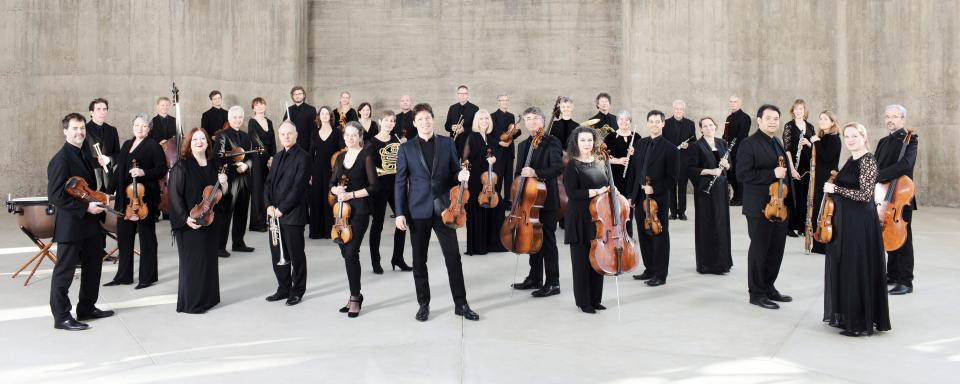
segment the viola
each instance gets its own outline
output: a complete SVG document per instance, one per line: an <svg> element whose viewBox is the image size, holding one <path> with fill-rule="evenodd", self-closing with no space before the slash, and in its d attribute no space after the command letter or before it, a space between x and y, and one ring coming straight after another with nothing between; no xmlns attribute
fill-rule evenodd
<svg viewBox="0 0 960 384"><path fill-rule="evenodd" d="M500 239L503 246L510 251L519 254L535 254L541 249L543 238L542 224L539 219L539 215L547 196L546 184L534 178L525 177L521 175L516 177L511 188L511 209L500 229ZM532 157L533 150L539 146L544 136L544 131L541 127L534 135L526 157L524 167L529 167Z"/></svg>
<svg viewBox="0 0 960 384"><path fill-rule="evenodd" d="M906 243L907 233L907 222L903 218L904 207L908 206L914 198L915 188L913 181L909 176L903 175L889 182L883 183L878 183L875 189L875 198L882 229L882 236L885 250L889 252L900 249ZM899 156L898 161L902 159L913 135L913 129L907 128Z"/></svg>
<svg viewBox="0 0 960 384"><path fill-rule="evenodd" d="M642 208L645 214L644 223L644 228L645 232L653 236L659 236L662 232L662 224L659 220L658 213L659 208L657 202L644 192L644 199L642 202ZM650 187L652 182L649 176L645 178L645 185Z"/></svg>
<svg viewBox="0 0 960 384"><path fill-rule="evenodd" d="M244 161L246 155L255 153L258 154L263 154L266 150L262 147L255 148L251 150L245 150L241 147L236 147L231 149L224 152L219 153L217 157L225 157L229 159L234 162L240 162Z"/></svg>
<svg viewBox="0 0 960 384"><path fill-rule="evenodd" d="M443 223L447 226L454 229L461 228L465 225L467 213L464 209L464 203L470 196L466 181L461 181L459 185L452 187L449 193L450 201L450 205L441 212L441 218ZM470 165L468 160L464 160L460 166L468 170Z"/></svg>
<svg viewBox="0 0 960 384"><path fill-rule="evenodd" d="M86 180L79 176L73 176L68 179L65 184L65 192L71 197L81 202L86 203L97 202L107 212L119 216L123 216L121 213L108 206L109 202L109 196L102 192L92 190Z"/></svg>
<svg viewBox="0 0 960 384"><path fill-rule="evenodd" d="M499 196L496 190L496 185L498 181L498 176L493 172L492 165L488 163L488 170L482 173L481 180L483 186L481 192L478 197L478 204L484 208L493 208L497 206L499 202ZM493 157L492 149L488 148L487 151L487 158Z"/></svg>
<svg viewBox="0 0 960 384"><path fill-rule="evenodd" d="M352 239L353 235L350 223L350 217L352 213L352 209L350 204L344 201L338 201L333 207L334 224L331 230L331 237L335 243L342 244L348 244ZM338 184L339 186L346 187L349 181L348 177L346 175L342 175Z"/></svg>
<svg viewBox="0 0 960 384"><path fill-rule="evenodd" d="M596 236L591 242L589 257L591 265L596 272L604 275L615 276L634 270L639 262L639 251L636 244L627 232L626 225L630 215L629 201L617 191L614 183L612 171L609 161L609 153L605 144L601 144L600 151L600 159L606 163L606 174L609 187L607 192L597 195L591 200L589 208L592 220L596 227Z"/></svg>
<svg viewBox="0 0 960 384"><path fill-rule="evenodd" d="M138 183L136 176L133 176L131 184L127 186L125 191L128 202L125 211L124 219L129 220L137 220L146 218L149 212L147 205L143 202L143 197L145 190L143 183ZM131 168L138 168L137 160L133 159Z"/></svg>
<svg viewBox="0 0 960 384"><path fill-rule="evenodd" d="M788 217L788 213L786 205L784 201L788 194L788 188L785 182L784 178L780 178L775 182L771 183L768 190L769 196L769 201L764 208L764 215L767 220L774 221L785 222ZM778 167L783 168L785 163L783 156L778 156Z"/></svg>
<svg viewBox="0 0 960 384"><path fill-rule="evenodd" d="M817 226L816 230L813 234L813 239L820 243L827 244L832 241L833 233L833 216L835 212L835 202L829 193L824 193L819 212L820 212L817 221ZM837 171L832 171L827 183L833 183L837 175Z"/></svg>
<svg viewBox="0 0 960 384"><path fill-rule="evenodd" d="M201 200L190 210L190 217L194 219L197 224L201 226L208 226L213 223L214 217L214 207L221 199L224 193L222 189L219 181L203 188ZM219 174L226 173L226 165L221 167Z"/></svg>
<svg viewBox="0 0 960 384"><path fill-rule="evenodd" d="M510 123L507 127L506 131L499 136L500 141L512 144L515 139L521 135L519 127L514 123Z"/></svg>

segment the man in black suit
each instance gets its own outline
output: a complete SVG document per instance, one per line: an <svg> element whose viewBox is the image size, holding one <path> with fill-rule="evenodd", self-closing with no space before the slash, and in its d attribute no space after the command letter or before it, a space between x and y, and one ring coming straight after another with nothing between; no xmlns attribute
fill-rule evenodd
<svg viewBox="0 0 960 384"><path fill-rule="evenodd" d="M676 186L677 172L677 147L662 135L665 117L662 111L654 110L647 113L647 125L650 135L642 139L636 145L637 151L631 160L627 184L628 189L625 193L634 208L635 219L639 229L638 236L642 259L645 269L642 274L632 276L637 280L645 280L645 284L652 287L664 285L668 274L670 251L669 221L667 212L672 189ZM641 203L647 195L660 207L656 215L662 226L662 232L656 236L641 229L646 216ZM646 185L646 178L650 178L650 185Z"/></svg>
<svg viewBox="0 0 960 384"><path fill-rule="evenodd" d="M396 136L402 143L417 136L417 130L413 123L413 114L411 97L405 94L400 96L399 103L400 111L396 115L396 123L391 135Z"/></svg>
<svg viewBox="0 0 960 384"><path fill-rule="evenodd" d="M171 100L166 97L161 97L157 100L155 108L158 114L152 118L148 137L154 139L158 144L163 145L167 140L175 137L176 133L176 118L169 115L172 104Z"/></svg>
<svg viewBox="0 0 960 384"><path fill-rule="evenodd" d="M917 156L918 143L916 134L913 135L907 145L902 160L900 154L906 134L904 123L906 116L906 109L900 105L890 105L885 108L885 125L888 130L889 134L878 142L876 149L876 157L878 165L877 182L889 182L903 176L907 176L912 179ZM907 224L907 239L902 247L894 251L888 252L887 269L887 283L896 285L888 292L893 296L913 293L913 281L914 257L912 241L912 212L918 208L914 197L909 206L905 207L902 214Z"/></svg>
<svg viewBox="0 0 960 384"><path fill-rule="evenodd" d="M479 320L479 315L472 311L467 303L460 255L455 230L445 225L441 219L441 211L449 206L449 191L452 186L469 180L469 170L460 168L459 156L452 138L434 135L433 114L430 104L419 104L413 108L414 122L419 136L402 144L398 153L394 195L397 211L395 221L397 229L405 230L410 229L413 254L413 273L419 306L415 318L419 321L427 321L429 314L430 291L427 267L427 253L432 230L437 236L446 265L450 287L455 305L455 314L470 320Z"/></svg>
<svg viewBox="0 0 960 384"><path fill-rule="evenodd" d="M688 220L685 214L687 202L687 187L689 178L687 172L690 154L695 152L688 150L690 144L696 140L695 133L696 129L693 121L684 117L685 113L685 102L681 100L675 100L672 105L673 116L666 120L663 131L663 136L679 149L677 160L678 170L676 174L676 185L672 188L669 203L670 219Z"/></svg>
<svg viewBox="0 0 960 384"><path fill-rule="evenodd" d="M226 247L228 236L232 236L232 250L239 252L253 252L254 248L246 245L244 239L247 223L250 199L250 170L252 166L252 157L248 155L241 161L235 161L220 154L237 148L241 150L252 150L252 142L248 133L240 130L244 120L244 112L242 107L234 106L229 109L228 120L229 127L220 130L216 137L217 144L215 148L220 165L227 165L227 174L229 182L229 190L223 197L220 204L225 204L226 208L224 219L220 221L219 257L229 257L230 253L226 251Z"/></svg>
<svg viewBox="0 0 960 384"><path fill-rule="evenodd" d="M602 92L597 95L595 100L598 113L590 118L600 120L592 126L596 129L606 130L603 126L607 126L611 129L606 132L615 132L618 128L617 117L613 114L610 113L612 100L610 95L606 92ZM606 134L601 133L601 137Z"/></svg>
<svg viewBox="0 0 960 384"><path fill-rule="evenodd" d="M47 170L48 184L47 188L49 202L56 208L54 242L58 243L58 257L51 276L50 303L55 328L69 330L83 330L90 327L81 321L112 316L115 312L99 310L95 306L99 291L103 252L103 240L100 228L99 217L105 210L99 203L84 203L70 197L65 190L65 184L70 177L80 176L91 186L95 184L94 167L96 160L92 154L82 149L86 138L85 118L76 112L64 117L61 122L66 142L50 161ZM81 267L81 280L76 320L71 315L71 304L68 294L78 263Z"/></svg>
<svg viewBox="0 0 960 384"><path fill-rule="evenodd" d="M479 110L478 106L469 102L469 91L467 85L460 85L457 89L457 102L449 107L444 128L450 133L450 137L456 136L455 141L457 153L462 154L467 139L472 131L473 122L475 115Z"/></svg>
<svg viewBox="0 0 960 384"><path fill-rule="evenodd" d="M207 133L210 137L214 137L217 131L222 130L228 119L228 112L224 109L222 107L223 100L221 92L217 90L213 90L208 94L211 104L211 108L203 113L201 119L201 126Z"/></svg>
<svg viewBox="0 0 960 384"><path fill-rule="evenodd" d="M738 178L743 184L743 206L742 211L747 220L750 243L748 253L748 283L750 298L750 303L768 309L778 309L779 305L774 302L791 302L792 298L779 292L774 286L782 262L787 230L787 221L770 220L765 217L763 211L770 199L769 190L771 184L786 176L787 168L778 164L778 157L785 157L785 150L776 133L779 128L780 111L776 106L765 104L759 108L757 115L758 131L738 143L739 150L736 168Z"/></svg>
<svg viewBox="0 0 960 384"><path fill-rule="evenodd" d="M302 299L306 285L307 268L304 247L304 229L307 222L307 194L310 161L308 153L297 145L298 133L295 126L289 121L284 121L279 128L279 139L283 149L276 154L271 168L265 182L264 196L268 220L275 217L279 219L279 227L282 243L276 246L270 241L270 249L272 256L273 267L278 283L277 291L265 299L271 302L286 299L286 305L297 305ZM286 264L280 265L281 246Z"/></svg>
<svg viewBox="0 0 960 384"><path fill-rule="evenodd" d="M501 94L497 96L498 109L491 114L492 126L492 132L494 137L498 137L507 130L508 124L516 124L516 119L513 113L508 112L509 104L509 96L506 94ZM510 169L514 163L515 157L515 147L513 142L507 143L498 139L498 145L506 149L501 160L506 163L505 169ZM507 179L502 182L502 190L496 192L502 196L510 196L513 179ZM500 201L505 204L505 209L510 210L510 198ZM514 138L520 136L520 130L518 129Z"/></svg>
<svg viewBox="0 0 960 384"><path fill-rule="evenodd" d="M752 121L749 115L742 111L742 102L740 98L734 95L729 97L728 104L731 112L726 119L723 138L729 144L735 137L738 143L743 141L748 136ZM737 154L739 150L739 145L735 145L731 153L730 158L731 169L727 174L729 178L729 184L733 189L733 194L731 200L731 206L738 206L742 204L742 184L737 180L736 172Z"/></svg>
<svg viewBox="0 0 960 384"><path fill-rule="evenodd" d="M88 108L92 119L86 123L86 139L84 143L85 150L97 160L93 163L96 183L90 184L91 188L103 192L113 191L115 187L114 173L116 168L115 159L120 147L118 132L116 128L106 123L109 107L108 100L101 98L96 98L90 102ZM95 147L99 149L99 153Z"/></svg>
<svg viewBox="0 0 960 384"><path fill-rule="evenodd" d="M530 136L519 145L519 157L514 175L537 179L545 183L547 190L546 199L540 211L540 221L542 225L543 237L541 249L535 254L530 254L529 261L530 270L523 282L512 284L512 288L520 290L538 288L530 294L535 297L545 297L560 294L559 279L558 252L556 234L559 205L559 194L557 178L563 171L562 155L563 151L559 139L551 135L544 134L539 146L533 149L529 165L525 167L527 158L533 139L544 126L544 115L538 107L529 107L522 113L523 122Z"/></svg>
<svg viewBox="0 0 960 384"><path fill-rule="evenodd" d="M305 102L305 89L301 86L294 86L289 93L294 104L286 108L283 119L292 122L296 129L297 135L297 146L308 153L311 153L310 140L312 133L318 129L316 122L317 114L316 108L310 105Z"/></svg>

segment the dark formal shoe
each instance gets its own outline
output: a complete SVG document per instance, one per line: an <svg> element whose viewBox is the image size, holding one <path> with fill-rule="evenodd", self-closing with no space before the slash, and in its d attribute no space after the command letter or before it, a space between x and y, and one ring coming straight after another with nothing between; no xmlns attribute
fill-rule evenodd
<svg viewBox="0 0 960 384"><path fill-rule="evenodd" d="M302 301L302 297L298 295L292 295L287 299L286 304L288 306L293 306L298 304Z"/></svg>
<svg viewBox="0 0 960 384"><path fill-rule="evenodd" d="M581 307L579 307L583 313L595 314L596 312L595 308L594 308L591 306L585 306Z"/></svg>
<svg viewBox="0 0 960 384"><path fill-rule="evenodd" d="M731 200L729 205L732 206L741 206L742 204L742 202L738 200Z"/></svg>
<svg viewBox="0 0 960 384"><path fill-rule="evenodd" d="M786 236L797 238L795 237L799 237L798 233L797 232L792 230L788 230L786 234L788 235Z"/></svg>
<svg viewBox="0 0 960 384"><path fill-rule="evenodd" d="M155 283L138 283L135 287L136 290L147 288L153 285Z"/></svg>
<svg viewBox="0 0 960 384"><path fill-rule="evenodd" d="M542 287L542 282L535 282L531 280L527 279L523 281L524 282L511 284L511 287L517 290L538 289Z"/></svg>
<svg viewBox="0 0 960 384"><path fill-rule="evenodd" d="M892 295L901 295L908 294L913 292L913 288L902 284L898 284L893 287L893 288L889 290L889 294Z"/></svg>
<svg viewBox="0 0 960 384"><path fill-rule="evenodd" d="M398 268L402 271L412 271L412 267L406 264L404 260L402 259L397 259L399 260L395 260L391 261L392 270L396 270Z"/></svg>
<svg viewBox="0 0 960 384"><path fill-rule="evenodd" d="M688 220L688 217L684 214L686 213L682 213L678 215L678 219L682 221L684 221Z"/></svg>
<svg viewBox="0 0 960 384"><path fill-rule="evenodd" d="M124 283L113 280L109 282L102 285L105 286L109 286L126 285L133 284L131 283Z"/></svg>
<svg viewBox="0 0 960 384"><path fill-rule="evenodd" d="M651 287L661 286L665 284L665 281L659 278L652 278L646 281L645 280L645 284Z"/></svg>
<svg viewBox="0 0 960 384"><path fill-rule="evenodd" d="M638 280L648 280L653 278L654 274L648 270L645 270L642 274L638 275L633 275L633 279Z"/></svg>
<svg viewBox="0 0 960 384"><path fill-rule="evenodd" d="M376 274L383 274L384 272L383 268L381 267L379 263L375 263L374 265L373 263L373 272Z"/></svg>
<svg viewBox="0 0 960 384"><path fill-rule="evenodd" d="M278 292L274 294L266 297L265 300L269 302L274 302L287 299L289 298L289 294L283 294Z"/></svg>
<svg viewBox="0 0 960 384"><path fill-rule="evenodd" d="M750 304L756 305L766 309L779 309L779 305L771 301L765 297L761 297L755 298L750 299Z"/></svg>
<svg viewBox="0 0 960 384"><path fill-rule="evenodd" d="M541 288L530 293L534 297L546 297L560 294L560 290L559 286L555 285L545 286Z"/></svg>
<svg viewBox="0 0 960 384"><path fill-rule="evenodd" d="M428 320L429 314L429 305L425 304L419 306L419 308L415 316L416 321L424 322Z"/></svg>
<svg viewBox="0 0 960 384"><path fill-rule="evenodd" d="M77 313L77 320L80 321L105 318L113 316L115 312L111 310L106 310L106 311L95 308L92 312L83 314Z"/></svg>
<svg viewBox="0 0 960 384"><path fill-rule="evenodd" d="M669 218L670 220L674 220L678 219L678 215L675 213L670 213Z"/></svg>
<svg viewBox="0 0 960 384"><path fill-rule="evenodd" d="M230 257L230 253L224 249L220 249L222 250L218 250L218 257L222 258L226 258Z"/></svg>
<svg viewBox="0 0 960 384"><path fill-rule="evenodd" d="M864 335L864 333L859 331L843 330L845 331L840 332L840 334L845 336L852 337L859 337L863 335Z"/></svg>
<svg viewBox="0 0 960 384"><path fill-rule="evenodd" d="M78 321L72 318L68 318L68 319L54 323L54 328L59 329L74 331L85 330L89 328L89 325Z"/></svg>
<svg viewBox="0 0 960 384"><path fill-rule="evenodd" d="M480 318L480 316L470 308L468 304L463 304L455 308L455 315L461 316L465 319L474 321L478 321Z"/></svg>
<svg viewBox="0 0 960 384"><path fill-rule="evenodd" d="M593 304L593 308L597 310L605 310L608 308L598 303L597 304Z"/></svg>
<svg viewBox="0 0 960 384"><path fill-rule="evenodd" d="M267 232L267 228L263 227L259 227L253 228L253 227L249 229L249 231L254 232Z"/></svg>
<svg viewBox="0 0 960 384"><path fill-rule="evenodd" d="M347 310L348 317L353 318L358 317L360 311L362 307L363 298L362 294L357 297L351 297L349 300L350 303L357 303L356 312Z"/></svg>
<svg viewBox="0 0 960 384"><path fill-rule="evenodd" d="M236 252L252 252L256 249L255 248L247 246L244 244L237 244L233 245L232 250Z"/></svg>
<svg viewBox="0 0 960 384"><path fill-rule="evenodd" d="M767 295L767 299L777 302L790 302L792 301L792 297L788 295L784 295L778 292L774 292L772 293L768 293Z"/></svg>

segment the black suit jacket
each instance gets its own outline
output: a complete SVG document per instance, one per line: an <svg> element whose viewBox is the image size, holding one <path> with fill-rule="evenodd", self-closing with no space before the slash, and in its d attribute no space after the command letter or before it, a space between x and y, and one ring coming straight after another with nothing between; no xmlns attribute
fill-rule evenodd
<svg viewBox="0 0 960 384"><path fill-rule="evenodd" d="M117 181L116 196L114 208L122 213L128 203L126 188L133 182L129 172L132 167L132 161L137 160L139 168L143 169L145 176L137 178L138 182L144 185L145 192L143 199L149 209L149 218L155 218L159 212L160 195L159 180L165 176L168 170L165 156L162 147L155 141L147 136L137 147L132 154L130 150L135 139L131 139L125 142L116 156L118 165L114 176Z"/></svg>
<svg viewBox="0 0 960 384"><path fill-rule="evenodd" d="M656 138L646 137L634 145L636 151L630 162L627 183L627 191L622 191L623 195L636 202L643 197L643 190L639 187L645 183L645 177L650 177L653 190L652 197L661 205L665 204L673 187L676 183L678 168L677 160L678 152L675 145L661 135Z"/></svg>
<svg viewBox="0 0 960 384"><path fill-rule="evenodd" d="M207 132L210 137L214 136L216 132L224 128L225 123L227 122L228 116L227 110L220 108L211 107L211 108L203 113L201 119L201 127Z"/></svg>
<svg viewBox="0 0 960 384"><path fill-rule="evenodd" d="M694 184L696 191L703 191L713 178L715 176L705 175L700 175L700 172L705 169L715 169L720 166L714 157L713 153L706 139L702 138L691 144L692 145L687 149L691 152L690 161L687 171L691 178L695 181ZM728 148L727 143L721 139L716 138L715 143L718 155L722 158L726 155ZM726 177L725 173L722 173L718 180Z"/></svg>
<svg viewBox="0 0 960 384"><path fill-rule="evenodd" d="M742 214L749 217L763 217L763 209L770 200L769 195L769 185L777 180L774 171L778 164L778 156L785 156L785 152L778 153L770 143L771 138L758 129L754 134L738 142L737 161L735 169L738 181L743 184L743 205ZM779 145L779 151L784 150L779 138L773 137ZM786 167L786 157L784 163Z"/></svg>
<svg viewBox="0 0 960 384"><path fill-rule="evenodd" d="M472 131L472 126L475 115L479 110L478 106L468 101L462 105L455 103L449 107L446 117L444 128L452 137L453 131L452 126L458 122L461 116L463 117L463 125L464 131L460 134L464 137L469 137L469 135Z"/></svg>
<svg viewBox="0 0 960 384"><path fill-rule="evenodd" d="M120 148L118 132L116 128L106 123L98 125L91 120L86 123L87 134L83 149L87 151L86 156L93 160L94 174L97 182L90 184L91 188L102 192L111 193L116 187L116 181L113 176L114 171L116 167L116 155ZM108 171L104 172L102 167L98 163L93 146L95 144L99 144L102 153L111 159L110 163L106 166Z"/></svg>
<svg viewBox="0 0 960 384"><path fill-rule="evenodd" d="M239 185L248 186L252 170L254 154L247 154L244 158L243 162L247 164L247 170L243 173L237 173L237 167L233 166L235 162L231 159L224 157L220 157L219 154L233 149L239 147L245 150L253 150L252 141L248 133L228 127L220 131L216 139L217 144L214 148L217 154L218 164L232 164L226 168L230 186L231 192L235 190L235 186Z"/></svg>
<svg viewBox="0 0 960 384"><path fill-rule="evenodd" d="M274 156L273 165L269 172L265 182L264 200L267 207L273 206L281 211L282 215L279 222L284 225L307 225L307 193L309 178L310 157L308 153L296 144L288 150L281 150Z"/></svg>
<svg viewBox="0 0 960 384"><path fill-rule="evenodd" d="M457 150L451 138L434 134L434 156L432 164L428 166L423 155L419 137L410 140L400 145L397 161L397 172L395 176L395 189L394 194L397 216L407 216L413 219L430 219L434 214L439 215L441 211L449 205L449 191L451 187L458 184L457 174L460 170L460 164Z"/></svg>
<svg viewBox="0 0 960 384"><path fill-rule="evenodd" d="M729 143L734 137L741 141L749 135L750 128L752 123L752 118L740 109L730 114L726 119L725 126L722 138Z"/></svg>
<svg viewBox="0 0 960 384"><path fill-rule="evenodd" d="M563 165L562 160L563 152L559 139L551 135L544 135L538 147L534 148L529 166L535 170L538 179L545 183L547 190L547 196L543 206L544 210L554 210L559 209L559 193L557 177L561 175L563 171ZM514 178L519 175L526 162L528 153L533 139L529 137L520 144L517 152L518 156L514 174Z"/></svg>
<svg viewBox="0 0 960 384"><path fill-rule="evenodd" d="M901 176L907 176L913 179L913 173L916 162L918 146L918 138L916 133L913 134L905 150L903 159L899 159L899 154L903 147L903 141L906 135L905 129L900 129L880 139L877 145L875 155L877 161L878 169L877 182L888 182ZM915 196L911 203L911 208L915 210L918 209Z"/></svg>
<svg viewBox="0 0 960 384"><path fill-rule="evenodd" d="M311 154L311 136L313 132L317 131L316 119L317 111L314 107L306 103L298 105L290 105L284 115L282 121L288 119L292 121L298 134L297 141L297 145L303 150Z"/></svg>
<svg viewBox="0 0 960 384"><path fill-rule="evenodd" d="M400 112L396 114L396 123L391 134L398 137L404 137L409 140L417 136L417 130L413 124L413 111L411 110L405 112ZM407 135L403 136L404 130Z"/></svg>
<svg viewBox="0 0 960 384"><path fill-rule="evenodd" d="M96 161L92 155L86 154L79 148L66 142L49 162L47 170L48 185L47 186L48 200L56 209L53 241L61 243L81 241L100 234L99 216L86 212L88 204L78 201L67 194L64 187L67 180L73 176L82 176L92 189L96 182L92 166ZM85 163L84 157L88 158Z"/></svg>

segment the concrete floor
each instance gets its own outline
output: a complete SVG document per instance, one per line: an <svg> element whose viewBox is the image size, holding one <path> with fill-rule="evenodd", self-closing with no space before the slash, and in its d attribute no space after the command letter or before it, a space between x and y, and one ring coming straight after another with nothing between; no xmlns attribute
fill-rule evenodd
<svg viewBox="0 0 960 384"><path fill-rule="evenodd" d="M960 246L960 210L925 207L915 214L916 293L889 299L893 331L866 338L848 339L822 323L823 256L802 254L802 240L790 239L777 287L796 299L777 311L764 310L746 303L746 223L736 208L732 216L735 267L728 276L697 275L693 263L693 222L671 222L673 248L669 284L654 289L628 278L619 279L620 315L617 309L616 280L606 278L603 303L610 309L595 315L582 314L573 304L568 247L560 246L561 295L538 300L508 287L524 275L527 259L504 253L463 258L469 303L483 318L477 323L455 317L438 245L430 248L433 297L431 320L423 324L412 319L417 308L411 273L389 272L373 275L368 261L363 263L363 290L366 300L360 317L351 320L336 311L348 297L344 267L336 247L329 241L308 240L309 279L305 301L295 308L262 300L276 288L266 252L267 234L250 233L246 241L258 251L220 260L221 304L205 315L176 314L177 258L165 223L160 223L160 283L139 292L129 286L101 288L99 308L117 310L117 316L93 322L87 332L66 332L53 329L48 304L50 264L44 264L31 285L23 287L24 277L9 278L29 254L30 243L17 229L12 215L0 215L0 311L0 378L4 383L84 381L136 383L169 382L262 382L291 379L303 382L444 383L585 383L954 382L960 369L960 311L954 298L960 295L956 251ZM111 279L117 266L105 264L102 281ZM384 250L390 249L392 236L383 236ZM79 280L75 280L71 295L75 302Z"/></svg>

